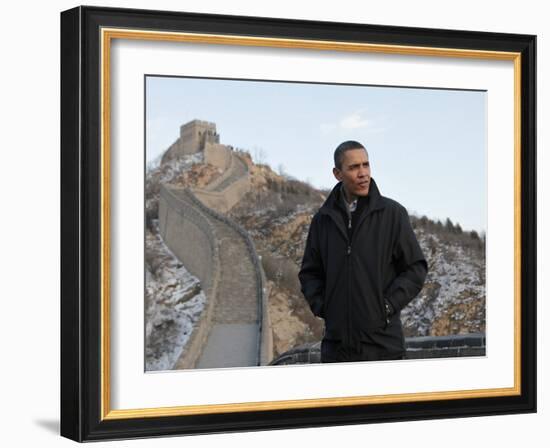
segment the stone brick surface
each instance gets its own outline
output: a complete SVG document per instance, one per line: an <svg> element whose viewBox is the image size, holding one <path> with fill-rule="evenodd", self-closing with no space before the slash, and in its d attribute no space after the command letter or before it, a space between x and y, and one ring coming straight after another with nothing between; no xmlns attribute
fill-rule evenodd
<svg viewBox="0 0 550 448"><path fill-rule="evenodd" d="M223 222L218 221L214 223L218 239L221 274L218 287L219 293L213 321L219 323L243 323L258 322L258 301L254 267L244 240L236 231Z"/></svg>

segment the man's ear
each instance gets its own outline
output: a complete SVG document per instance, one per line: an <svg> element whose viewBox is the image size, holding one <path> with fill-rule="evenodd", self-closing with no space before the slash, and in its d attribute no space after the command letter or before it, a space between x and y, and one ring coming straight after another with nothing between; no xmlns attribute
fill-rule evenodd
<svg viewBox="0 0 550 448"><path fill-rule="evenodd" d="M337 169L339 168L334 167L333 170L333 174L335 178L339 181L343 180L342 179L341 170Z"/></svg>

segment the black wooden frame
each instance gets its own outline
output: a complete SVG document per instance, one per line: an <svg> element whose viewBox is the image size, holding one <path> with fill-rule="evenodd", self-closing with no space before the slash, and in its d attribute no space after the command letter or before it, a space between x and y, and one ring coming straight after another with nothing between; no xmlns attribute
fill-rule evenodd
<svg viewBox="0 0 550 448"><path fill-rule="evenodd" d="M432 29L250 17L89 7L79 7L61 13L61 388L61 435L79 441L149 437L153 436L319 426L391 421L536 412L536 96L536 36L524 35ZM517 52L521 53L521 359L521 395L513 396L311 408L109 420L101 420L100 341L101 322L100 247L101 218L100 139L100 26L148 30L177 31L299 39L307 39L430 47Z"/></svg>

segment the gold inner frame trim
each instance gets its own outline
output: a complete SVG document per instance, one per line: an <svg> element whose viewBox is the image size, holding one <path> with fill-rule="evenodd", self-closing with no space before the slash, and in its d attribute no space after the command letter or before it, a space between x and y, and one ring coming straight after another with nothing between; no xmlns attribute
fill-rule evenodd
<svg viewBox="0 0 550 448"><path fill-rule="evenodd" d="M102 420L108 416L110 411L111 393L110 382L111 374L110 355L111 357L110 342L110 243L110 194L111 190L110 173L110 158L111 150L110 137L111 133L110 104L110 60L111 38L103 31L100 36L101 40L101 93L102 97L101 106L101 159L100 163L101 171L100 175L101 195L101 234L100 238L101 256L101 321L100 342L101 358L100 362L101 368L101 398L100 411Z"/></svg>
<svg viewBox="0 0 550 448"><path fill-rule="evenodd" d="M521 229L521 53L448 48L410 46L298 39L270 38L226 35L146 31L133 29L101 28L101 231L101 370L101 402L100 411L102 420L192 415L271 410L297 409L391 403L511 396L521 394ZM111 391L110 386L111 371L110 360L110 143L111 128L110 111L110 52L112 39L122 39L265 47L390 54L499 60L505 60L514 62L514 281L514 387L504 388L363 396L236 403L114 410L110 408Z"/></svg>
<svg viewBox="0 0 550 448"><path fill-rule="evenodd" d="M514 60L514 182L514 287L514 382L516 387L520 392L521 378L521 283L522 279L521 272L521 218L522 214L521 201L521 53Z"/></svg>
<svg viewBox="0 0 550 448"><path fill-rule="evenodd" d="M102 28L102 33L110 39L146 40L153 41L179 42L226 45L304 49L345 51L408 55L441 56L501 60L514 60L520 53L434 47L410 46L347 42L316 40L256 37L210 34L148 31L110 28Z"/></svg>

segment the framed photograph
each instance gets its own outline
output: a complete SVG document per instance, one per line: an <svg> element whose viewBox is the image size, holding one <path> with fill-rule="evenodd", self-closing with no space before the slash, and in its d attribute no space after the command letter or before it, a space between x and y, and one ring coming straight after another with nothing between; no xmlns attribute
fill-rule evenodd
<svg viewBox="0 0 550 448"><path fill-rule="evenodd" d="M536 412L536 103L535 36L525 35L159 11L82 7L61 12L61 435L80 441Z"/></svg>

